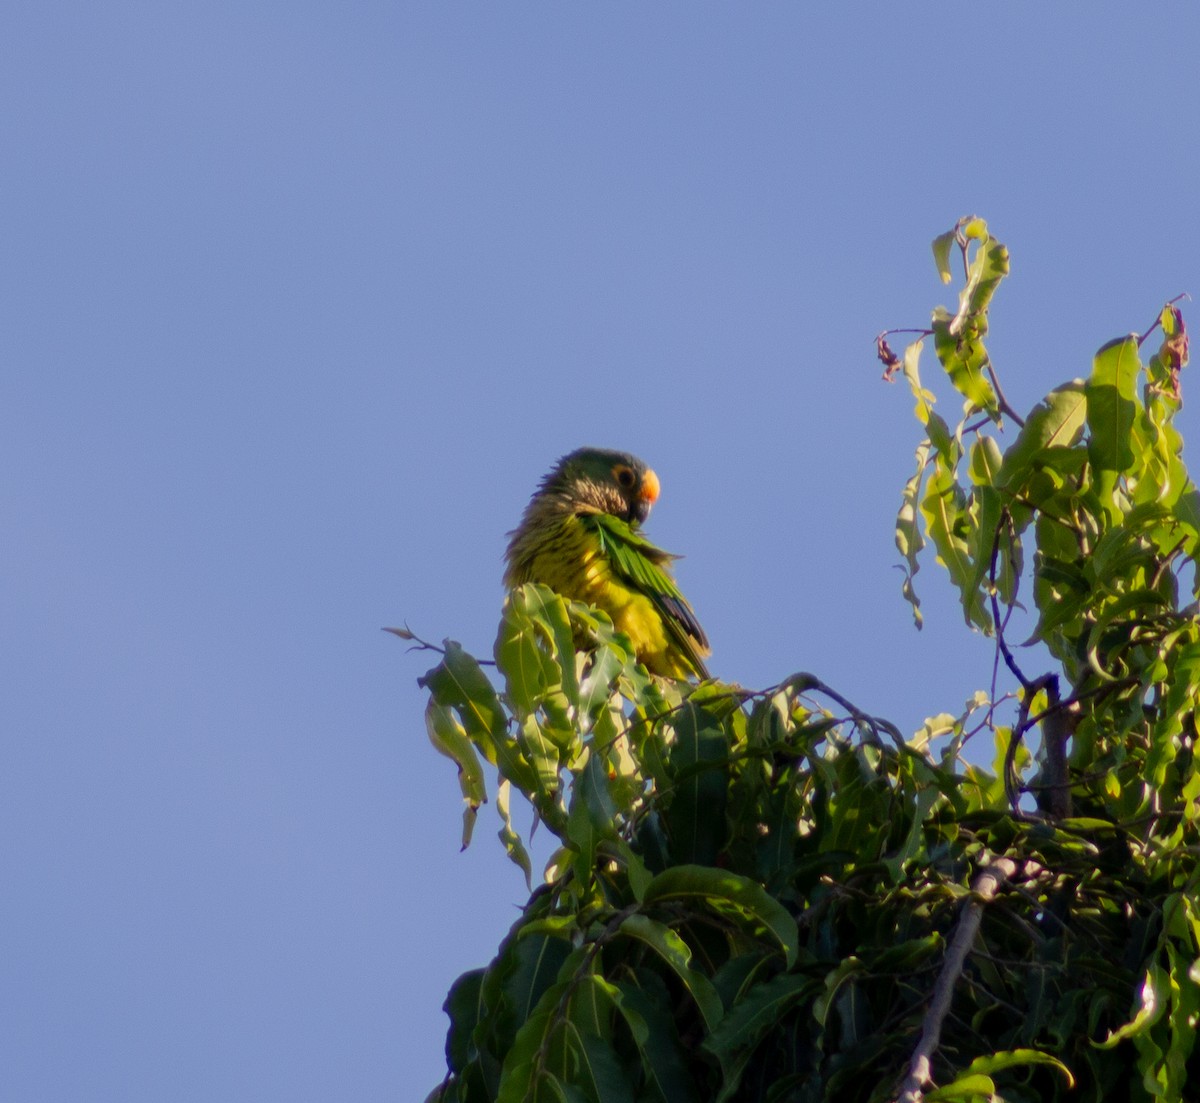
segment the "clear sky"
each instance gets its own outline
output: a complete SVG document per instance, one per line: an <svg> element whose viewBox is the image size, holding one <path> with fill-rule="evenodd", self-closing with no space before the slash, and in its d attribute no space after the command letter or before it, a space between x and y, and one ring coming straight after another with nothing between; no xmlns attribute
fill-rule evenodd
<svg viewBox="0 0 1200 1103"><path fill-rule="evenodd" d="M484 808L473 847L459 854L460 802L453 767L427 745L416 679L432 662L378 629L392 623L489 653L498 616L503 540L547 466L581 443L631 449L657 468L664 492L647 533L685 558L678 573L713 641L715 672L760 687L805 668L908 731L987 684L991 649L968 632L932 562L919 577L929 624L918 635L900 595L891 525L918 436L906 391L880 382L871 340L884 326L921 325L944 299L927 243L962 214L979 213L1012 249L1014 274L995 302L991 350L1016 408L1089 368L1092 351L1110 337L1147 327L1166 298L1199 288L1200 15L1194 5L798 3L54 3L8 5L0 27L0 418L0 657L0 1098L26 1103L421 1099L442 1074L443 996L458 973L487 962L525 895ZM1200 430L1192 402L1180 420L1186 438Z"/></svg>

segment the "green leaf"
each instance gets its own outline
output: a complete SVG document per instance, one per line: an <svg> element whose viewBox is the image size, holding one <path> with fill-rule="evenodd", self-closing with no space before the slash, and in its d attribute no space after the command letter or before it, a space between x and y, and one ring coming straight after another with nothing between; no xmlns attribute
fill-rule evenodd
<svg viewBox="0 0 1200 1103"><path fill-rule="evenodd" d="M1135 459L1131 441L1132 430L1137 412L1136 383L1141 366L1136 335L1131 335L1108 343L1099 350L1094 359L1092 374L1086 386L1087 418L1089 433L1088 454L1095 473L1097 492L1112 516L1116 515L1114 492L1118 477L1132 467Z"/></svg>
<svg viewBox="0 0 1200 1103"><path fill-rule="evenodd" d="M1035 467L1045 461L1049 449L1071 447L1078 442L1085 424L1087 404L1085 383L1075 380L1050 392L1030 414L1016 439L1004 455L995 485L1006 488L1015 493L1021 493Z"/></svg>
<svg viewBox="0 0 1200 1103"><path fill-rule="evenodd" d="M812 1012L813 1019L822 1030L826 1028L828 1015L837 1000L841 988L848 983L852 986L855 979L862 976L864 971L862 962L856 956L850 956L843 959L824 976L821 989L813 1003Z"/></svg>
<svg viewBox="0 0 1200 1103"><path fill-rule="evenodd" d="M666 1103L697 1103L699 1098L691 1071L691 1063L683 1050L668 993L657 976L638 969L636 976L638 983L625 979L617 983L621 996L618 1006L630 1027L638 1048L647 1085L653 1094L651 1098Z"/></svg>
<svg viewBox="0 0 1200 1103"><path fill-rule="evenodd" d="M463 850L469 845L479 806L487 800L482 765L465 730L451 710L432 698L426 707L426 725L431 743L442 754L454 761L458 767L459 782L465 804L462 843Z"/></svg>
<svg viewBox="0 0 1200 1103"><path fill-rule="evenodd" d="M1111 1049L1123 1040L1143 1033L1156 1023L1168 1008L1169 977L1160 966L1151 966L1145 974L1135 1006L1135 1014L1129 1022L1111 1032L1102 1042L1094 1043L1098 1049Z"/></svg>
<svg viewBox="0 0 1200 1103"><path fill-rule="evenodd" d="M579 714L587 720L587 727L591 726L602 709L606 706L614 691L616 681L622 672L628 659L609 645L601 645L592 652L584 679L579 689Z"/></svg>
<svg viewBox="0 0 1200 1103"><path fill-rule="evenodd" d="M903 359L903 374L910 387L915 402L914 415L923 426L928 426L930 420L933 415L932 408L936 400L934 394L922 386L919 373L919 362L924 340L918 339L906 347Z"/></svg>
<svg viewBox="0 0 1200 1103"><path fill-rule="evenodd" d="M1010 543L1008 536L1009 526L1004 524L1004 508L1002 493L989 485L976 486L973 497L976 510L976 516L970 530L971 536L968 542L968 553L974 564L974 570L968 585L968 591L979 594L981 603L991 588L982 589L985 577L989 575L992 566L993 552L997 551L997 582L999 582L999 560L997 540L1002 548Z"/></svg>
<svg viewBox="0 0 1200 1103"><path fill-rule="evenodd" d="M509 857L524 873L527 889L532 889L532 872L530 859L519 834L513 827L510 808L510 795L511 783L503 779L498 786L496 804L497 810L502 820L502 826L498 835Z"/></svg>
<svg viewBox="0 0 1200 1103"><path fill-rule="evenodd" d="M952 384L965 397L971 408L995 414L998 410L997 399L992 385L985 372L988 361L985 349L976 332L966 332L970 328L964 324L965 316L961 313L952 320L940 307L934 314L932 325L937 355Z"/></svg>
<svg viewBox="0 0 1200 1103"><path fill-rule="evenodd" d="M710 1032L722 1018L723 1008L720 998L709 979L691 968L691 950L679 935L670 928L644 914L634 913L623 921L619 929L621 934L645 943L670 967L683 983L699 1009Z"/></svg>
<svg viewBox="0 0 1200 1103"><path fill-rule="evenodd" d="M552 1100L556 1103L568 1103L559 1075L569 1072L567 1052L563 1037L562 1023L555 1014L568 985L560 984L547 989L537 1007L522 1024L517 1032L511 1049L505 1054L496 1103L545 1103Z"/></svg>
<svg viewBox="0 0 1200 1103"><path fill-rule="evenodd" d="M586 1033L579 1033L572 1036L572 1058L577 1071L575 1078L582 1087L585 1097L593 1103L634 1103L634 1094L616 1053L609 1042L602 1038Z"/></svg>
<svg viewBox="0 0 1200 1103"><path fill-rule="evenodd" d="M510 942L503 959L500 989L506 1007L514 1023L519 1026L530 1018L535 1008L553 986L560 970L571 953L571 946L560 937L535 934Z"/></svg>
<svg viewBox="0 0 1200 1103"><path fill-rule="evenodd" d="M985 607L978 587L974 584L975 572L965 534L971 530L963 492L950 465L939 455L933 472L927 479L921 510L926 522L926 530L936 549L938 561L944 566L958 589L968 625L991 632L991 618Z"/></svg>
<svg viewBox="0 0 1200 1103"><path fill-rule="evenodd" d="M563 748L549 733L555 729L544 727L536 713L521 718L516 741L521 754L531 767L536 777L538 791L548 797L557 796L560 785L560 771L562 762L576 747L569 743Z"/></svg>
<svg viewBox="0 0 1200 1103"><path fill-rule="evenodd" d="M594 750L588 752L587 761L575 778L567 822L567 837L578 850L579 859L576 863L576 874L584 884L591 878L595 862L596 852L601 840L615 838L617 833L616 819L617 809L611 798L603 760Z"/></svg>
<svg viewBox="0 0 1200 1103"><path fill-rule="evenodd" d="M988 234L983 220L976 220L965 228L964 235L969 238L977 236L981 243L972 260L967 283L961 296L961 312L968 315L978 315L986 311L999 284L1010 272L1010 259L1007 247ZM971 233L972 229L982 227L978 235Z"/></svg>
<svg viewBox="0 0 1200 1103"><path fill-rule="evenodd" d="M1042 1065L1054 1068L1062 1073L1066 1079L1068 1088L1075 1088L1075 1079L1070 1069L1059 1059L1045 1052L1028 1048L1001 1051L974 1059L965 1071L964 1076L981 1075L991 1075L1009 1068L1036 1065Z"/></svg>
<svg viewBox="0 0 1200 1103"><path fill-rule="evenodd" d="M677 863L695 862L706 866L714 863L727 838L726 810L728 797L728 757L729 739L721 720L689 698L674 712L668 722L676 735L669 757L669 768L675 787L664 815L673 857Z"/></svg>
<svg viewBox="0 0 1200 1103"><path fill-rule="evenodd" d="M624 867L630 890L636 902L641 903L646 889L652 880L652 875L647 867L645 859L642 855L634 851L630 844L623 839L618 838L612 845L615 855L615 860Z"/></svg>
<svg viewBox="0 0 1200 1103"><path fill-rule="evenodd" d="M1166 1070L1166 1094L1171 1098L1182 1098L1187 1081L1188 1066L1197 1038L1197 1022L1200 1017L1200 987L1173 942L1168 941L1165 946L1167 955L1171 1008L1167 1021L1169 1029L1169 1041L1165 1058Z"/></svg>
<svg viewBox="0 0 1200 1103"><path fill-rule="evenodd" d="M778 944L789 967L795 963L799 945L799 933L794 919L785 908L756 882L732 872L702 866L682 865L667 869L655 877L645 892L644 903L646 907L670 901L690 901L703 904L721 914L733 919L758 938L768 938Z"/></svg>
<svg viewBox="0 0 1200 1103"><path fill-rule="evenodd" d="M981 435L972 444L969 453L969 470L972 481L976 486L995 486L1002 466L1003 458L999 446L993 437Z"/></svg>
<svg viewBox="0 0 1200 1103"><path fill-rule="evenodd" d="M1174 516L1181 525L1185 526L1193 540L1200 535L1200 494L1193 486L1182 493L1175 503L1173 509Z"/></svg>
<svg viewBox="0 0 1200 1103"><path fill-rule="evenodd" d="M561 674L561 683L564 693L572 703L579 697L574 660L574 636L567 605L563 598L548 587L540 584L529 583L522 586L515 592L531 620L545 631L547 640L552 644L554 656Z"/></svg>
<svg viewBox="0 0 1200 1103"><path fill-rule="evenodd" d="M761 950L750 952L745 952L729 958L714 974L713 983L721 998L727 1014L730 1008L742 998L752 985L758 983L758 974L774 965L772 954Z"/></svg>
<svg viewBox="0 0 1200 1103"><path fill-rule="evenodd" d="M486 969L477 969L462 974L453 984L442 1007L451 1021L446 1042L447 1065L452 1072L461 1073L466 1067L470 1059L471 1035L485 1010L482 998L482 985Z"/></svg>
<svg viewBox="0 0 1200 1103"><path fill-rule="evenodd" d="M957 1077L951 1083L925 1094L924 1099L930 1103L988 1103L995 1096L995 1086L993 1081L985 1075L973 1073Z"/></svg>
<svg viewBox="0 0 1200 1103"><path fill-rule="evenodd" d="M952 279L950 264L951 251L956 242L956 232L952 230L936 236L932 243L932 248L935 262L941 281L945 284L949 284Z"/></svg>
<svg viewBox="0 0 1200 1103"><path fill-rule="evenodd" d="M783 973L750 989L745 996L733 1005L717 1027L702 1044L702 1048L716 1057L722 1067L723 1083L718 1100L728 1099L737 1089L746 1066L764 1037L779 1027L785 1015L796 1005L810 1000L822 987L820 980L795 974Z"/></svg>
<svg viewBox="0 0 1200 1103"><path fill-rule="evenodd" d="M546 652L540 633L527 609L529 590L523 588L509 594L505 602L500 627L494 647L494 657L505 679L509 698L517 715L526 715L535 712L548 688L561 684L561 670L554 656Z"/></svg>
<svg viewBox="0 0 1200 1103"><path fill-rule="evenodd" d="M616 1007L615 1001L620 995L615 986L596 971L598 960L594 958L590 964L590 971L578 978L569 998L568 1018L581 1034L594 1036L607 1040L612 1039L612 1023Z"/></svg>
<svg viewBox="0 0 1200 1103"><path fill-rule="evenodd" d="M508 719L494 689L476 660L454 641L446 639L443 661L418 680L418 684L428 689L438 703L457 711L468 735L487 760L528 796L537 790L536 774L521 754L519 746L508 730Z"/></svg>
<svg viewBox="0 0 1200 1103"><path fill-rule="evenodd" d="M905 557L903 595L911 605L915 624L918 629L922 628L923 619L920 609L920 604L912 581L920 569L919 554L924 546L924 539L921 533L918 513L921 484L927 468L931 452L930 442L926 439L916 450L917 469L905 485L895 530L895 540L898 550ZM1196 514L1200 521L1200 508Z"/></svg>

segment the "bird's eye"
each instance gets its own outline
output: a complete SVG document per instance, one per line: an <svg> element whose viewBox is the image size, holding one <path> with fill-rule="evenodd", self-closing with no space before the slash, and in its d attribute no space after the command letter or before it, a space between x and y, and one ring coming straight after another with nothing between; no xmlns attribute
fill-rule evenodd
<svg viewBox="0 0 1200 1103"><path fill-rule="evenodd" d="M635 474L631 468L625 465L616 465L613 469L613 473L618 483L622 488L627 489L631 488L634 484L636 480Z"/></svg>

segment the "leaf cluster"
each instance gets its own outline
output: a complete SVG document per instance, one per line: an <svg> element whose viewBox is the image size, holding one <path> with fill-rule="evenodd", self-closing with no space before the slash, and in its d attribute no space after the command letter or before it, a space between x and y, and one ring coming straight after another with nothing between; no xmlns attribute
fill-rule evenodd
<svg viewBox="0 0 1200 1103"><path fill-rule="evenodd" d="M1162 347L1144 364L1134 335L1097 352L1089 379L1059 386L1025 419L1010 409L984 343L991 300L1008 271L1008 253L979 219L964 219L934 246L944 276L957 247L965 273L957 311L937 308L930 329L899 358L879 341L889 372L906 375L924 435L896 526L909 599L918 611L913 579L929 546L961 595L966 623L996 639L992 687L907 739L807 673L756 693L710 681L695 687L649 676L605 615L531 583L509 594L494 649L496 675L450 640L425 678L429 737L458 766L467 845L494 772L501 843L530 880L531 862L510 810L514 787L559 843L540 883L488 967L464 974L449 994L448 1076L430 1097L448 1103L696 1101L1180 1099L1193 1066L1200 993L1200 786L1194 764L1200 647L1193 592L1200 501L1183 464L1175 417L1187 342L1181 314L1171 305L1161 313ZM1025 591L1049 668L1029 674L1004 635ZM920 350L928 337L964 411L952 429L919 379ZM985 731L994 737L990 768L965 760L964 746ZM997 438L1009 421L1019 428L1005 449Z"/></svg>

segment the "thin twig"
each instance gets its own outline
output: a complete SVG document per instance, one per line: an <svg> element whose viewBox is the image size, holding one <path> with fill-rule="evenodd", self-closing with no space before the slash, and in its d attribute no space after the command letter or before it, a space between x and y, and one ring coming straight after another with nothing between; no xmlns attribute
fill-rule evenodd
<svg viewBox="0 0 1200 1103"><path fill-rule="evenodd" d="M1186 533L1184 534L1164 557L1156 570L1150 584L1149 589L1156 591L1163 574L1169 567L1171 561L1179 552L1187 541L1188 537Z"/></svg>
<svg viewBox="0 0 1200 1103"><path fill-rule="evenodd" d="M406 624L404 628L384 627L381 630L394 635L403 640L411 641L413 645L407 650L411 651L432 651L444 656L447 652L445 648L422 639L410 630ZM493 660L481 659L474 659L479 666L490 666L494 667L498 664Z"/></svg>
<svg viewBox="0 0 1200 1103"><path fill-rule="evenodd" d="M973 897L962 912L936 985L921 1037L911 1059L907 1076L897 1096L897 1103L920 1103L924 1098L924 1089L932 1082L931 1063L939 1042L941 1030L949 1012L955 987L962 973L965 960L981 924L984 906L992 900L1003 883L1016 875L1016 862L1001 857L992 862L979 873L972 884Z"/></svg>
<svg viewBox="0 0 1200 1103"><path fill-rule="evenodd" d="M1057 701L1057 691L1058 679L1056 675L1047 673L1025 686L1018 712L1017 722L1013 728L1005 754L1004 767L1004 786L1014 817L1021 819L1030 818L1019 807L1020 795L1018 791L1015 765L1017 752L1025 733L1031 726L1029 719L1029 709L1038 692L1045 690L1052 700Z"/></svg>
<svg viewBox="0 0 1200 1103"><path fill-rule="evenodd" d="M1137 342L1139 348L1151 333L1161 325L1161 311L1151 326L1143 333L1138 337ZM1190 293L1184 292L1167 301L1166 306L1170 306L1184 299L1191 300Z"/></svg>
<svg viewBox="0 0 1200 1103"><path fill-rule="evenodd" d="M997 595L996 572L1000 541L1001 529L1009 518L1006 509L998 522L993 538L989 567L989 594L998 647L1006 665L1027 692L1032 683L1020 669L1006 643L1003 630L1008 618L1001 620Z"/></svg>
<svg viewBox="0 0 1200 1103"><path fill-rule="evenodd" d="M886 732L893 740L901 751L907 748L907 742L896 727L888 721L874 717L862 711L841 695L810 674L801 673L786 681L790 683L803 678L805 692L818 692L833 700L844 708L857 725L868 727L878 740L880 730Z"/></svg>
<svg viewBox="0 0 1200 1103"><path fill-rule="evenodd" d="M1026 421L1019 415L1007 400L1002 389L997 375L989 359L985 366L994 388L997 396L999 410L1011 418L1019 426L1023 428Z"/></svg>
<svg viewBox="0 0 1200 1103"><path fill-rule="evenodd" d="M1028 723L1031 728L1041 723L1054 713L1067 709L1072 709L1079 703L1091 697L1102 697L1121 690L1132 688L1138 684L1138 679L1131 676L1127 677L1077 692L1060 701L1050 704L1046 708L1029 719Z"/></svg>

